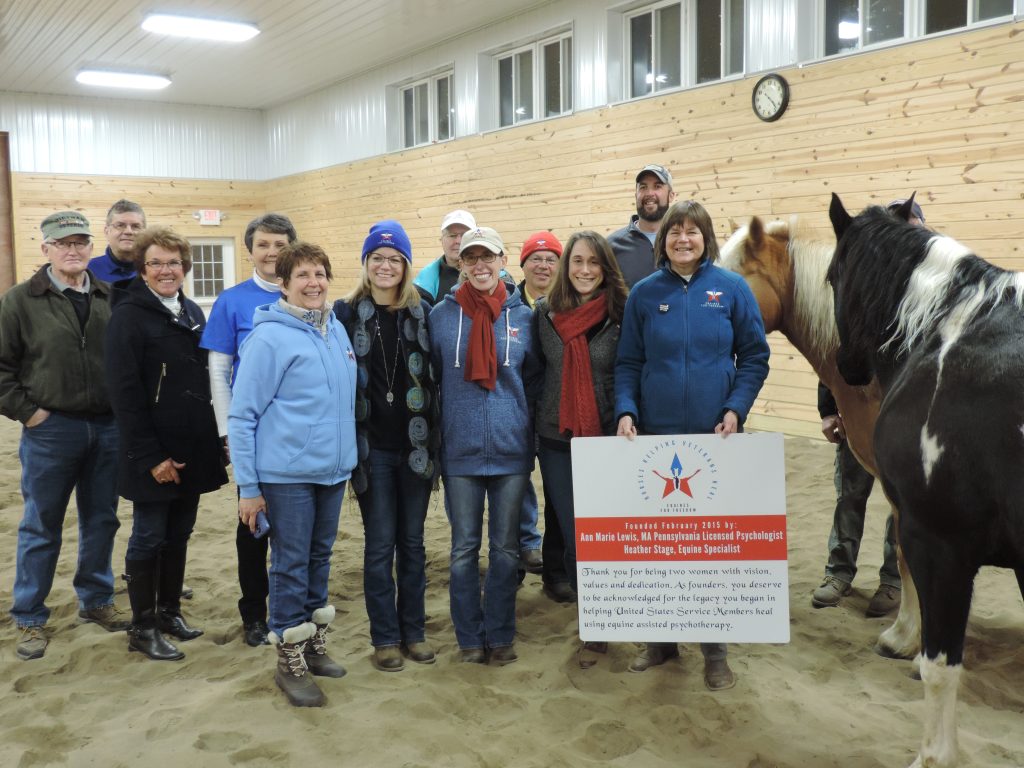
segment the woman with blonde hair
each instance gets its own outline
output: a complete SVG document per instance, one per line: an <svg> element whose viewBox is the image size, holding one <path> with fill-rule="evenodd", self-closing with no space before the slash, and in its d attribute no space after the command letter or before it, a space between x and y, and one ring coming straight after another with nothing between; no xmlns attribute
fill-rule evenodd
<svg viewBox="0 0 1024 768"><path fill-rule="evenodd" d="M404 668L403 654L416 663L429 664L435 661L434 650L425 642L425 567L424 526L431 489L437 472L437 394L429 362L428 303L422 300L412 281L412 251L408 236L398 221L386 220L372 225L363 245L360 283L352 293L334 304L334 312L351 336L357 360L356 420L359 454L351 485L357 495L364 526L364 596L369 619L374 666L380 671L397 672Z"/></svg>

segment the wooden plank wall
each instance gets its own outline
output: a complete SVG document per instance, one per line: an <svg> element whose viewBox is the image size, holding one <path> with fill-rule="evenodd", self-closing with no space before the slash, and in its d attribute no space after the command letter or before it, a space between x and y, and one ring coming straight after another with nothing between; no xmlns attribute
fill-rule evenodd
<svg viewBox="0 0 1024 768"><path fill-rule="evenodd" d="M517 276L519 243L533 231L548 227L564 238L581 227L608 233L624 225L634 209L633 176L645 163L660 162L672 168L679 196L700 199L712 213L720 239L753 214L769 218L799 214L823 239L832 237L826 214L830 192L838 192L851 210L917 192L931 225L973 246L979 253L1008 268L1024 269L1019 233L1024 214L1024 141L1018 129L1024 122L1022 24L1001 25L784 71L792 90L790 109L778 123L764 124L751 113L750 92L756 77L579 113L566 117L273 180L265 184L21 176L15 178L19 252L25 252L44 213L59 207L80 207L98 219L116 197L140 198L153 220L168 221L190 235L202 234L188 216L199 207L219 207L236 216L227 223L237 236L255 210L280 210L293 218L302 237L322 244L334 258L338 294L350 287L358 272L360 247L369 225L382 218L398 218L410 232L417 268L439 256L439 220L451 208L464 207L503 234ZM782 337L772 339L772 373L755 406L751 427L819 437L814 373Z"/></svg>
<svg viewBox="0 0 1024 768"><path fill-rule="evenodd" d="M245 227L254 216L263 211L266 185L262 182L245 182L127 177L61 176L19 173L14 175L13 195L15 211L16 251L18 280L26 279L42 262L40 223L51 212L66 209L80 210L88 219L95 238L94 255L100 255L106 246L103 230L106 213L112 203L122 197L139 203L147 213L147 223L170 226L187 237L229 237L234 239L236 256L245 252L243 241ZM192 213L205 208L221 209L226 215L220 227L200 226ZM251 268L239 266L235 273L243 280L251 274Z"/></svg>

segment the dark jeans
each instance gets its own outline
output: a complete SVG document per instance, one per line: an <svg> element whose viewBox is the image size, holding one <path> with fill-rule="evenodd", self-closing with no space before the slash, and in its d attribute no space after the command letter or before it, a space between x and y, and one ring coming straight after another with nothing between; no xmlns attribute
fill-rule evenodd
<svg viewBox="0 0 1024 768"><path fill-rule="evenodd" d="M561 561L564 565L564 572L573 589L577 589L576 547L573 497L571 452L561 451L541 444L538 453L539 461L544 484L544 490L546 501L546 521L548 506L552 506L557 517L557 523L563 544Z"/></svg>
<svg viewBox="0 0 1024 768"><path fill-rule="evenodd" d="M837 447L835 462L834 480L837 496L833 525L829 538L829 556L825 571L827 575L833 575L848 583L852 583L857 572L857 561L864 528L867 502L873 487L874 477L861 466L844 439ZM883 549L883 561L879 571L880 583L900 588L901 584L897 563L897 552L893 520L891 512L886 522Z"/></svg>
<svg viewBox="0 0 1024 768"><path fill-rule="evenodd" d="M547 483L543 481L544 507L544 527L542 549L543 564L542 581L546 586L561 583L570 583L570 579L565 562L565 540L554 500Z"/></svg>
<svg viewBox="0 0 1024 768"><path fill-rule="evenodd" d="M422 642L425 637L425 568L424 525L431 491L430 482L413 474L402 452L371 449L369 453L370 476L367 490L358 499L365 532L364 565L364 596L370 624L371 643L375 647ZM393 572L397 571L397 588Z"/></svg>
<svg viewBox="0 0 1024 768"><path fill-rule="evenodd" d="M167 501L133 503L133 525L127 548L126 560L145 560L156 559L162 551L180 550L186 547L196 521L199 498L198 493Z"/></svg>

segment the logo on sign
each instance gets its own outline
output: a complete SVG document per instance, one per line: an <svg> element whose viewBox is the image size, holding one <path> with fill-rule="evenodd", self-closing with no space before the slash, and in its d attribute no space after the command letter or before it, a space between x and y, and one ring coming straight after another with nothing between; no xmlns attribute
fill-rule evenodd
<svg viewBox="0 0 1024 768"><path fill-rule="evenodd" d="M685 514L700 513L705 504L715 497L719 488L718 469L705 449L690 440L673 438L662 441L642 456L636 470L637 488L643 500L658 502L657 511L666 514Z"/></svg>

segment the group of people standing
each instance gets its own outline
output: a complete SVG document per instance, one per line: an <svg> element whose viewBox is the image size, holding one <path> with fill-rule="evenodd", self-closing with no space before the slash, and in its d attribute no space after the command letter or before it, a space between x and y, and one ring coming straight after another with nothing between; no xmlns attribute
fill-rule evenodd
<svg viewBox="0 0 1024 768"><path fill-rule="evenodd" d="M331 260L320 247L300 240L287 217L270 213L251 222L244 238L254 264L253 278L220 294L207 320L181 289L192 262L188 242L168 229L133 227L132 268L112 288L86 269L92 241L87 221L75 211L55 214L43 222L43 250L50 264L5 296L0 308L0 411L24 423L21 453L26 482L13 615L23 631L18 656L37 659L46 649L46 600L59 550L59 528L72 487L78 486L82 552L75 581L83 619L128 631L128 647L158 661L183 657L174 643L202 635L180 613L187 546L201 494L224 485L229 462L238 488L237 550L243 639L251 645L272 644L277 652L276 683L296 706L320 706L325 699L313 676L342 677L346 670L327 654L328 629L336 614L328 595L330 560L346 486L357 496L364 529L364 592L375 668L389 673L437 659L425 635L425 521L431 492L442 482L451 529L450 606L461 662L503 665L515 662L515 602L522 568L542 565L529 538L531 473L539 456L545 500L544 585L552 599L575 599L576 545L570 440L577 436L739 432L768 371L768 348L756 302L742 279L715 266L718 250L710 215L695 200L675 204L670 172L650 164L636 176L636 217L608 239L593 231L575 232L564 243L547 230L530 236L520 250L525 280L518 287L507 273L507 249L499 232L456 210L442 221L443 256L414 277L412 244L399 221L374 223L363 243L359 282L348 295L330 304ZM110 565L117 493L133 502L133 528L125 564L132 621L118 618ZM83 435L76 467L59 486L31 479L51 471L44 434L53 418L61 434L73 427ZM734 684L723 644L705 644L705 683L715 691ZM677 654L675 646L648 645L629 668L640 672ZM108 477L97 488L95 433L106 429ZM29 314L48 314L59 332L33 338ZM583 668L596 664L607 645L587 642L577 656ZM479 562L486 509L488 553L482 588ZM50 376L38 376L40 356L50 363ZM82 367L68 374L68 357Z"/></svg>

